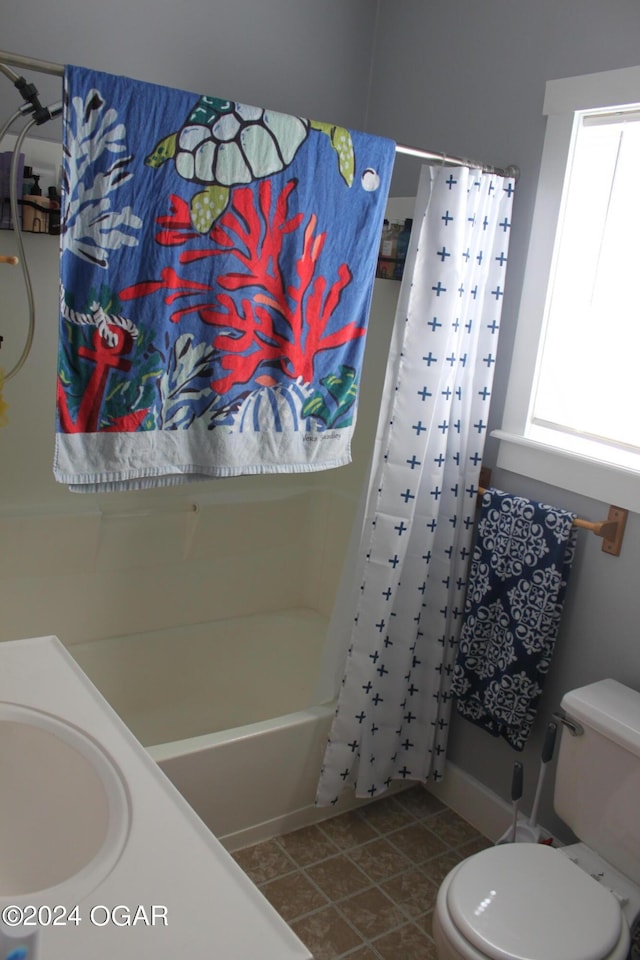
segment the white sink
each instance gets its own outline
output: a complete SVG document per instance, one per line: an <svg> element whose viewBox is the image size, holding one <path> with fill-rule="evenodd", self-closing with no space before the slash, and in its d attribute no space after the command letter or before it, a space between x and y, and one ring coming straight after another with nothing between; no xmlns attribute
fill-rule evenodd
<svg viewBox="0 0 640 960"><path fill-rule="evenodd" d="M72 725L52 715L16 704L0 700L0 901L20 902L45 893L49 902L65 903L67 895L77 899L88 894L105 878L118 861L126 842L130 824L130 803L121 775L112 760L96 742Z"/></svg>

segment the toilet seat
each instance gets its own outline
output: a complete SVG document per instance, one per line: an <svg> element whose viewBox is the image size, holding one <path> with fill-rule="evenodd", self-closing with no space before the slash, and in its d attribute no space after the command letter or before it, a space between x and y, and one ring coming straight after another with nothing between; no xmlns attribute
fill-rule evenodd
<svg viewBox="0 0 640 960"><path fill-rule="evenodd" d="M535 844L509 844L484 850L460 864L446 878L439 893L436 920L440 936L446 938L453 951L450 956L496 960L625 960L629 947L629 931L618 902L612 894L555 849Z"/></svg>

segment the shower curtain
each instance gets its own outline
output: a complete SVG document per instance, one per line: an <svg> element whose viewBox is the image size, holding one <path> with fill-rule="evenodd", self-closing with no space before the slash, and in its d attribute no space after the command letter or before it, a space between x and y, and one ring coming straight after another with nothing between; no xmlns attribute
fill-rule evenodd
<svg viewBox="0 0 640 960"><path fill-rule="evenodd" d="M451 168L424 166L421 173L410 245L395 319L351 598L347 606L348 654L338 702L318 787L317 804L335 803L346 786L353 785L359 798L382 795L394 779L426 781L442 778L451 704L451 678L464 600L481 462L485 439L505 278L514 180L464 167Z"/></svg>

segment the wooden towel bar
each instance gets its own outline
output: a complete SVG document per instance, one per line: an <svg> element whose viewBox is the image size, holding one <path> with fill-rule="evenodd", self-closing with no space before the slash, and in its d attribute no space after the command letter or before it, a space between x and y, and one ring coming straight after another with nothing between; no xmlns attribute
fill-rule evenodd
<svg viewBox="0 0 640 960"><path fill-rule="evenodd" d="M626 522L629 510L610 505L607 519L602 521L590 521L577 517L574 521L574 525L582 529L586 529L603 539L602 551L614 556L620 555ZM481 486L477 489L479 498L486 492L487 487Z"/></svg>

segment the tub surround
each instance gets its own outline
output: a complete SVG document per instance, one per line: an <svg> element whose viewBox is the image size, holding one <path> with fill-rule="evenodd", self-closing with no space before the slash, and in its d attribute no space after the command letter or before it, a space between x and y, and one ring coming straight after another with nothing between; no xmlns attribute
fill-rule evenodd
<svg viewBox="0 0 640 960"><path fill-rule="evenodd" d="M150 956L163 960L179 956L216 956L250 960L258 956L267 960L311 960L311 955L200 820L124 724L95 689L55 636L9 641L0 645L0 702L17 704L53 715L94 739L122 773L130 803L130 828L122 853L110 873L91 890L65 885L65 895L75 901L62 904L70 910L77 903L82 922L41 928L41 952L50 960L91 957L101 960L116 956L121 960ZM94 905L135 907L161 905L168 922L122 927L110 922L99 926L90 922L90 911ZM46 890L32 897L34 904L50 903Z"/></svg>
<svg viewBox="0 0 640 960"><path fill-rule="evenodd" d="M314 703L314 691L321 668L328 618L307 607L292 607L276 611L176 627L70 645L67 650L217 838L230 850L309 824L338 811L315 807L316 784L336 703ZM363 803L347 795L339 811ZM212 784L227 784L228 789L212 789Z"/></svg>
<svg viewBox="0 0 640 960"><path fill-rule="evenodd" d="M310 704L325 641L327 621L320 613L305 607L294 607L270 612L173 627L76 644L68 648L72 656L141 743L147 748L228 730L306 709Z"/></svg>

